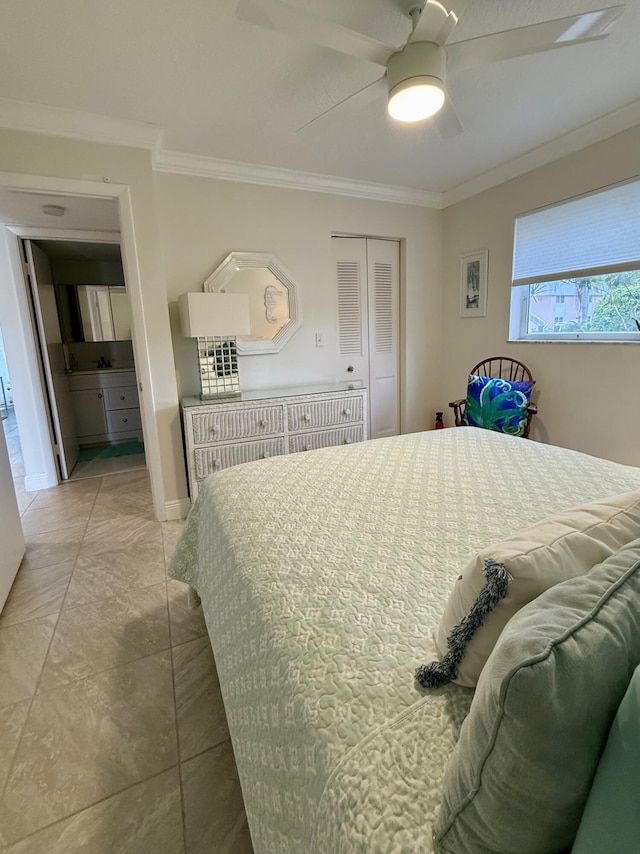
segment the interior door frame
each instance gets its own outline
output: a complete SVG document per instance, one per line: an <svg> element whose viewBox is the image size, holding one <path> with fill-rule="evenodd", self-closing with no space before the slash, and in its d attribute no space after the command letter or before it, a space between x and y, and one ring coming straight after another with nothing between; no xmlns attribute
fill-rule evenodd
<svg viewBox="0 0 640 854"><path fill-rule="evenodd" d="M106 199L117 201L120 231L117 240L121 248L123 269L131 306L133 349L141 408L142 428L156 519L166 519L166 510L158 432L154 414L148 337L144 318L141 283L130 189L127 185L91 181L0 172L0 187L19 192ZM18 308L17 316L20 320L22 350L32 363L37 358L30 320L27 327L24 310L26 298L19 244L21 238L33 239L44 238L51 239L52 233L47 229L4 225L7 242L7 273L13 284L13 303ZM44 389L32 369L21 377L29 386L24 392L34 402L33 413L45 413ZM109 232L82 231L82 240L94 242L100 234L103 240ZM34 429L49 431L46 423L40 418L33 422ZM74 239L63 236L78 233L59 229L54 232L59 239ZM51 459L44 462L53 465L53 453L51 449ZM51 445L47 434L46 444ZM42 435L38 440L42 446Z"/></svg>

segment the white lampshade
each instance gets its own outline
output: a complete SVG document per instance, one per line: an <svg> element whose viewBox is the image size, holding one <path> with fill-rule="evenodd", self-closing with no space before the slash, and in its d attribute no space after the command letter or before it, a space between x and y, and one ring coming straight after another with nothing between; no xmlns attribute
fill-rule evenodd
<svg viewBox="0 0 640 854"><path fill-rule="evenodd" d="M438 78L429 76L417 76L401 82L389 92L388 112L396 120L406 122L417 122L432 116L442 108L445 98L444 90L441 82Z"/></svg>
<svg viewBox="0 0 640 854"><path fill-rule="evenodd" d="M250 334L249 296L245 294L236 294L205 292L188 292L180 295L178 300L180 313L182 335L186 337L232 337Z"/></svg>

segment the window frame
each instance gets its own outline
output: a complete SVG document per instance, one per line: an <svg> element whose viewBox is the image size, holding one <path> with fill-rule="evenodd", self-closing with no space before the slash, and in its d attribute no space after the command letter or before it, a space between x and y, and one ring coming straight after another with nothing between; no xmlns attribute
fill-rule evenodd
<svg viewBox="0 0 640 854"><path fill-rule="evenodd" d="M640 175L627 180L550 204L541 208L515 214L512 250L512 274L508 340L516 342L542 342L640 343L640 331L600 332L529 332L529 316L531 309L531 285L632 271L640 271L640 243L635 219L640 220ZM520 227L523 231L520 244L518 237ZM591 261L591 266L580 267L580 261L588 265Z"/></svg>
<svg viewBox="0 0 640 854"><path fill-rule="evenodd" d="M586 332L528 333L527 326L531 296L530 291L531 285L516 285L511 287L509 342L549 342L616 343L640 343L640 331L622 332Z"/></svg>

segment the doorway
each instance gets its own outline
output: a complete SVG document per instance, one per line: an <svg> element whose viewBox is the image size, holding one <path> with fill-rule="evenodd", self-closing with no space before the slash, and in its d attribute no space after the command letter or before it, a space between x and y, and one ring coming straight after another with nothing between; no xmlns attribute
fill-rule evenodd
<svg viewBox="0 0 640 854"><path fill-rule="evenodd" d="M358 237L332 237L332 244L337 290L338 314L338 341L340 365L344 376L362 381L369 391L369 439L395 435L400 432L399 321L399 291L400 245L398 240Z"/></svg>
<svg viewBox="0 0 640 854"><path fill-rule="evenodd" d="M97 476L146 467L131 331L131 316L119 244L109 237L102 242L47 239L21 241L26 274L25 285L31 296L33 321L43 369L43 385L48 400L53 451L61 481Z"/></svg>
<svg viewBox="0 0 640 854"><path fill-rule="evenodd" d="M29 491L56 486L59 482L48 430L48 414L33 336L29 302L24 286L18 238L49 238L52 230L61 239L103 240L106 232L120 241L132 314L133 341L146 457L156 518L165 519L167 514L162 477L162 467L150 376L148 332L143 315L142 292L130 189L127 185L66 178L0 173L0 318L11 376L16 416L18 421L25 468L24 488ZM64 220L52 220L44 213L52 205L64 211Z"/></svg>

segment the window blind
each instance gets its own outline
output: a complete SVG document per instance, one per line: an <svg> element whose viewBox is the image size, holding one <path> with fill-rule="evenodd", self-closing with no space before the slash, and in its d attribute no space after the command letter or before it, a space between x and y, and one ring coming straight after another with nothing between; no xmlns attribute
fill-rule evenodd
<svg viewBox="0 0 640 854"><path fill-rule="evenodd" d="M514 252L512 282L514 286L640 268L640 180L636 180L517 217L515 224Z"/></svg>

